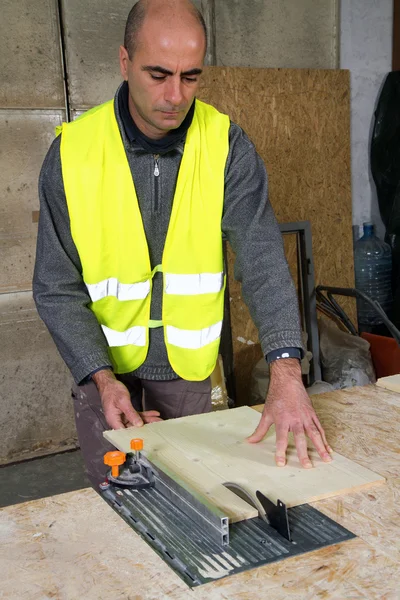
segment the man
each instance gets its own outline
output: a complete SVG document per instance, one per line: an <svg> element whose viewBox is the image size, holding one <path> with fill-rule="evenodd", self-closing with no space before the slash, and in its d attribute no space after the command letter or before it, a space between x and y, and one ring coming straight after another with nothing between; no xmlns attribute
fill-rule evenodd
<svg viewBox="0 0 400 600"><path fill-rule="evenodd" d="M61 135L55 140L43 164L39 186L41 209L34 286L35 302L76 382L73 392L78 435L88 474L94 486L103 480L106 470L102 458L109 447L101 435L105 429L136 425L211 410L210 376L217 358L222 323L224 290L222 233L229 239L237 256L235 270L260 335L261 344L271 366L271 384L264 412L249 442L259 442L274 422L277 432L276 465L285 466L289 430L294 433L299 460L306 469L312 466L307 453L306 433L325 462L331 460L324 433L302 384L300 365L302 343L296 296L283 251L281 236L268 199L267 179L264 165L244 131L212 107L195 99L206 49L206 29L201 15L188 0L139 0L128 16L124 44L120 49L120 68L124 80L113 101L90 111L76 121L63 126Z"/></svg>

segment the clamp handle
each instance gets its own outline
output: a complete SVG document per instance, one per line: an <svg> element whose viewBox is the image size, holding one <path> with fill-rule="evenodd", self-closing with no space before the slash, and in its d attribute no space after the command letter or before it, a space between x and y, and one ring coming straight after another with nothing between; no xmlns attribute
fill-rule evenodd
<svg viewBox="0 0 400 600"><path fill-rule="evenodd" d="M119 451L112 451L104 454L104 464L111 467L111 473L114 478L119 477L119 467L125 463L126 459L126 453Z"/></svg>
<svg viewBox="0 0 400 600"><path fill-rule="evenodd" d="M137 438L136 439L132 439L130 443L130 447L132 450L137 452L143 450L144 444L143 439Z"/></svg>

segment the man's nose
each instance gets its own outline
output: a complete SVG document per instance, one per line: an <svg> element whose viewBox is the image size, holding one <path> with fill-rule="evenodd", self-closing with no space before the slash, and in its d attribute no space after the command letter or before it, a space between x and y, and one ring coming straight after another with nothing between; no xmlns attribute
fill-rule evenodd
<svg viewBox="0 0 400 600"><path fill-rule="evenodd" d="M164 95L165 101L174 106L177 107L181 105L183 97L182 88L182 83L180 78L174 78L172 77L167 80Z"/></svg>

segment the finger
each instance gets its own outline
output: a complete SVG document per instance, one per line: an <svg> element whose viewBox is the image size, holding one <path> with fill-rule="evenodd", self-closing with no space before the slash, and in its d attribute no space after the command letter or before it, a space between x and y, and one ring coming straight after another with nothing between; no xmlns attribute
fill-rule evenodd
<svg viewBox="0 0 400 600"><path fill-rule="evenodd" d="M109 412L104 411L104 415L107 423L111 429L115 430L125 428L125 424L123 423L122 416L123 416L121 413Z"/></svg>
<svg viewBox="0 0 400 600"><path fill-rule="evenodd" d="M281 426L276 428L276 448L275 459L277 466L281 467L285 466L286 462L286 454L288 443L288 427L283 427Z"/></svg>
<svg viewBox="0 0 400 600"><path fill-rule="evenodd" d="M129 423L134 426L139 427L143 426L143 421L140 415L133 407L129 399L125 399L119 402L119 407L125 416L128 422Z"/></svg>
<svg viewBox="0 0 400 600"><path fill-rule="evenodd" d="M156 417L160 417L160 412L154 410L151 410L147 411L143 411L138 413L143 417L144 416Z"/></svg>
<svg viewBox="0 0 400 600"><path fill-rule="evenodd" d="M313 420L318 430L321 435L323 442L327 451L331 454L333 453L333 449L330 446L327 441L325 432L316 414L313 416Z"/></svg>
<svg viewBox="0 0 400 600"><path fill-rule="evenodd" d="M162 422L164 420L159 417L144 416L142 417L143 419L145 424L158 422Z"/></svg>
<svg viewBox="0 0 400 600"><path fill-rule="evenodd" d="M293 430L296 448L299 459L303 467L307 469L312 468L312 464L308 454L307 441L304 431L303 427L299 427Z"/></svg>
<svg viewBox="0 0 400 600"><path fill-rule="evenodd" d="M319 430L314 422L305 425L305 429L306 433L311 440L318 452L320 456L324 462L331 462L332 459L329 453Z"/></svg>
<svg viewBox="0 0 400 600"><path fill-rule="evenodd" d="M261 417L259 424L253 434L245 439L250 443L257 443L261 441L265 436L269 430L273 422L272 417L267 415Z"/></svg>

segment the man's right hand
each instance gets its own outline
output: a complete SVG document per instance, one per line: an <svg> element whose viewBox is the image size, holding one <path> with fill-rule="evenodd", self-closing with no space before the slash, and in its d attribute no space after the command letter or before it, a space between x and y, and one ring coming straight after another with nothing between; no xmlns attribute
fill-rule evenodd
<svg viewBox="0 0 400 600"><path fill-rule="evenodd" d="M115 429L125 428L131 426L141 427L145 423L161 421L160 413L156 411L146 411L139 413L133 408L129 392L125 385L116 379L112 371L108 369L104 369L94 374L92 378L95 383L100 395L105 418L110 428Z"/></svg>

